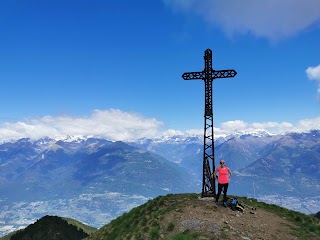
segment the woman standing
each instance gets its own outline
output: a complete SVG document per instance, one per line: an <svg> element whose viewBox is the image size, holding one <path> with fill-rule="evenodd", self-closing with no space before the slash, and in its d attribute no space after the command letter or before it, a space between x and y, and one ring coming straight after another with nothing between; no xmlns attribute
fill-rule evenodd
<svg viewBox="0 0 320 240"><path fill-rule="evenodd" d="M215 178L218 183L218 192L216 198L216 204L218 207L218 201L221 194L222 189L224 194L223 197L223 204L226 208L227 204L227 192L229 183L232 177L232 173L228 167L226 165L224 160L220 160L220 166L215 170L214 175ZM218 178L217 174L218 172L219 176ZM229 177L228 175L229 173Z"/></svg>

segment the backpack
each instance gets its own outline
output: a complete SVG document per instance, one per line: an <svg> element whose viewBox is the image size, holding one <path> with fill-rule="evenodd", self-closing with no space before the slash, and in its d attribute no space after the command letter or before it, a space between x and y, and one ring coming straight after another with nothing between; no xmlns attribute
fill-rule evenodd
<svg viewBox="0 0 320 240"><path fill-rule="evenodd" d="M237 199L238 198L235 198L231 199L230 203L230 207L233 211L237 211L235 210L239 211L244 212L244 206L240 203L239 202Z"/></svg>

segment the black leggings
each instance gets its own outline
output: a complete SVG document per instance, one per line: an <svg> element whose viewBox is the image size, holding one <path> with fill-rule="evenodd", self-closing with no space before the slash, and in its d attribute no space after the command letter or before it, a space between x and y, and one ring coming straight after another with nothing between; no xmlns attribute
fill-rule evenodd
<svg viewBox="0 0 320 240"><path fill-rule="evenodd" d="M223 197L223 201L225 202L227 201L227 197L228 183L224 184L222 184L218 183L218 192L216 197L216 201L217 203L221 194L222 189L224 194Z"/></svg>

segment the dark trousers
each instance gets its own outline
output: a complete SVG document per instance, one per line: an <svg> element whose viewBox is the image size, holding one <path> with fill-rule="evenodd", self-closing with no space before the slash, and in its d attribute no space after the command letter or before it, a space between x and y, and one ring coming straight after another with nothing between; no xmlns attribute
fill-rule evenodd
<svg viewBox="0 0 320 240"><path fill-rule="evenodd" d="M220 196L223 189L224 196L223 194L223 201L225 202L227 201L227 197L228 183L224 184L222 184L218 183L218 192L216 198L216 202L218 202Z"/></svg>

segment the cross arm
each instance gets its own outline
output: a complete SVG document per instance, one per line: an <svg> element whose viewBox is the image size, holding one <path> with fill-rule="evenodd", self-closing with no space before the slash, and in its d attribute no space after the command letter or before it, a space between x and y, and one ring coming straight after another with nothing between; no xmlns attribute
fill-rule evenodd
<svg viewBox="0 0 320 240"><path fill-rule="evenodd" d="M232 69L230 70L221 70L215 71L217 70L212 70L211 75L212 73L212 79L219 78L228 78L233 77L238 73L234 70ZM197 80L199 79L204 80L206 79L206 75L205 71L201 71L203 72L185 72L182 76L183 79L186 80Z"/></svg>
<svg viewBox="0 0 320 240"><path fill-rule="evenodd" d="M213 71L212 73L212 77L213 79L218 78L225 78L234 77L237 73L236 71L232 69L233 70L225 70Z"/></svg>
<svg viewBox="0 0 320 240"><path fill-rule="evenodd" d="M190 80L205 79L205 73L203 72L185 72L182 76L183 79L186 80Z"/></svg>

